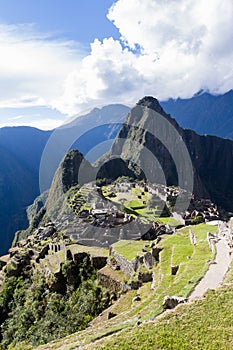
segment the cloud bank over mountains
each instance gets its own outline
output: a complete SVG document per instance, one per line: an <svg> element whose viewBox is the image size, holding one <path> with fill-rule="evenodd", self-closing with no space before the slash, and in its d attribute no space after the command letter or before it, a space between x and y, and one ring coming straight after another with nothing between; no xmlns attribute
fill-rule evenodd
<svg viewBox="0 0 233 350"><path fill-rule="evenodd" d="M233 2L229 0L215 0L210 2L206 0L195 1L189 0L164 1L156 0L118 0L109 11L108 17L119 30L121 37L120 41L111 38L105 39L102 43L97 40L91 45L91 53L82 60L82 69L71 73L66 82L65 92L58 108L66 110L70 113L74 112L79 106L88 104L92 100L100 103L106 101L132 103L143 95L152 94L160 99L183 97L190 97L200 89L204 89L214 93L222 93L232 88L233 84L233 70L232 66L233 58Z"/></svg>
<svg viewBox="0 0 233 350"><path fill-rule="evenodd" d="M232 0L122 0L117 0L109 10L107 17L118 29L121 36L120 40L105 38L102 42L97 39L91 44L89 53L81 49L78 43L55 39L33 33L27 28L0 26L0 46L4 53L0 60L0 106L19 105L43 105L50 106L65 114L72 115L92 106L114 103L134 104L138 99L145 95L152 95L162 100L180 97L184 98L190 97L198 91L202 89L215 93L224 93L233 87L233 4Z"/></svg>

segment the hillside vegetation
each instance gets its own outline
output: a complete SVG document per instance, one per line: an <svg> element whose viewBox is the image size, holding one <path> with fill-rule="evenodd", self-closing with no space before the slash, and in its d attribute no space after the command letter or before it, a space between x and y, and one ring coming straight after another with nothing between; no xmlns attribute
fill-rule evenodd
<svg viewBox="0 0 233 350"><path fill-rule="evenodd" d="M96 280L96 274L87 259L78 266L70 261L66 262L62 267L63 281L59 280L55 274L50 276L50 280L46 279L43 273L37 269L32 276L10 277L6 279L3 289L0 295L0 309L1 321L5 320L2 326L1 333L1 349L5 349L11 344L11 348L24 341L32 345L42 344L69 334L87 327L88 323L104 309L109 305L110 296L108 292L103 290Z"/></svg>

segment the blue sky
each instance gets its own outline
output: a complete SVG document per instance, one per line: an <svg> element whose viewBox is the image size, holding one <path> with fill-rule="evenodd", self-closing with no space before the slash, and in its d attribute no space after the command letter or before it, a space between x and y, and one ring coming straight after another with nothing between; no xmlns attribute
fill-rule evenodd
<svg viewBox="0 0 233 350"><path fill-rule="evenodd" d="M106 15L110 6L115 2L112 0L90 0L88 1L78 0L8 0L8 1L0 0L0 22L11 24L20 23L34 23L39 31L46 32L54 32L59 37L64 37L71 38L88 46L96 38L103 39L106 37L112 36L115 38L119 38L119 32L115 26L107 19Z"/></svg>
<svg viewBox="0 0 233 350"><path fill-rule="evenodd" d="M61 124L69 117L80 114L88 109L112 103L121 103L132 105L145 95L152 95L162 100L172 97L190 97L201 89L216 93L223 93L233 88L233 72L232 68L233 56L233 0L175 0L117 0L113 1L107 0L0 0L0 126L25 125L35 126L44 129L50 129Z"/></svg>
<svg viewBox="0 0 233 350"><path fill-rule="evenodd" d="M90 44L96 38L102 40L107 37L119 38L119 32L112 22L107 19L106 15L110 6L115 2L112 0L106 0L102 1L96 0L85 1L63 0L8 0L10 1L0 0L0 24L11 25L15 25L19 24L32 26L36 32L47 35L49 32L53 39L62 40L73 40L75 44L82 48L83 53L87 54L90 50ZM19 108L12 103L9 106L0 108L0 127L18 125L30 125L45 129L50 129L62 123L67 117L66 113L62 113L57 110L45 105L27 106Z"/></svg>

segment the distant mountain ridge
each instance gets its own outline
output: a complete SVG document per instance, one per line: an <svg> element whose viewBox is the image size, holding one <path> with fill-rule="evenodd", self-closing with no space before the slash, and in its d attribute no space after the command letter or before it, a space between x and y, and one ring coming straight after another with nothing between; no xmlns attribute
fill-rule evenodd
<svg viewBox="0 0 233 350"><path fill-rule="evenodd" d="M167 113L169 113L178 122L180 126L187 129L191 129L202 135L205 134L218 136L220 137L233 139L233 90L231 90L222 95L212 95L206 92L202 92L189 99L170 99L166 101L161 101L161 105Z"/></svg>

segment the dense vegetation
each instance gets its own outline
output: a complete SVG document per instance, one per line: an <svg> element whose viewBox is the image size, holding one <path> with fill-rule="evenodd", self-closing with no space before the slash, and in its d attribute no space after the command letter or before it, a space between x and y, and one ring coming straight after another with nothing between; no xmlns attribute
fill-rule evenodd
<svg viewBox="0 0 233 350"><path fill-rule="evenodd" d="M69 261L64 264L62 272L66 289L64 290L58 288L56 283L61 283L52 275L53 281L48 281L38 270L31 276L9 277L6 282L0 295L0 319L2 324L1 335L1 345L3 349L25 341L33 345L42 344L57 338L65 336L74 332L85 328L92 319L108 306L109 302L109 293L102 290L96 280L96 273L90 265L88 261L84 260L82 264L77 267L73 262Z"/></svg>

